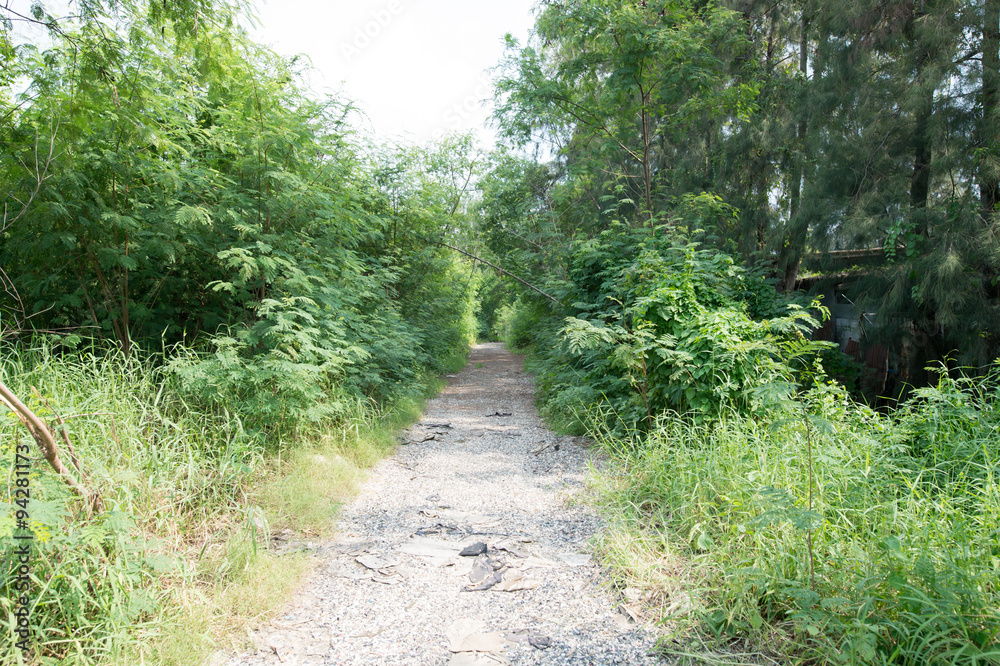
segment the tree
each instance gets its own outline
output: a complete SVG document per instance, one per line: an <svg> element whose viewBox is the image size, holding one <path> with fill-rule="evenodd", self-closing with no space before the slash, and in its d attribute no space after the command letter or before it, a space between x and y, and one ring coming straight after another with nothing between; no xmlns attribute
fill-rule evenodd
<svg viewBox="0 0 1000 666"><path fill-rule="evenodd" d="M603 0L582 1L547 5L538 20L539 45L520 49L514 43L505 64L507 75L498 82L498 117L505 135L516 142L528 141L536 132L560 146L568 168L580 174L583 187L592 180L599 215L610 212L654 228L662 222L673 193L672 175L657 155L669 144L682 140L704 115L716 117L729 113L744 113L752 104L757 91L753 82L734 81L726 74L725 54L742 47L743 37L732 29L738 20L736 13L696 3L657 2L625 3Z"/></svg>
<svg viewBox="0 0 1000 666"><path fill-rule="evenodd" d="M984 0L982 38L981 111L979 132L982 156L980 164L980 206L982 221L988 226L992 224L997 204L1000 200L1000 175L998 175L996 152L998 144L998 109L1000 109L1000 3L995 0Z"/></svg>
<svg viewBox="0 0 1000 666"><path fill-rule="evenodd" d="M469 341L474 285L466 262L423 239L468 236L467 206L477 160L468 139L452 138L433 151L414 152L387 172L371 165L351 126L353 105L337 99L317 99L302 87L300 65L252 42L240 26L237 4L194 1L178 4L90 3L81 20L53 23L50 47L22 61L31 78L29 95L4 128L13 139L0 155L0 178L22 194L38 189L22 220L0 233L0 264L11 278L5 308L35 313L34 326L111 340L129 355L180 343L206 354L195 361L175 361L176 368L207 401L244 405L261 430L280 429L337 414L336 391L346 390L381 399L416 381L422 369L436 368ZM41 176L23 165L44 164L33 157L52 144L51 162ZM394 169L405 174L406 186L392 193L382 188Z"/></svg>

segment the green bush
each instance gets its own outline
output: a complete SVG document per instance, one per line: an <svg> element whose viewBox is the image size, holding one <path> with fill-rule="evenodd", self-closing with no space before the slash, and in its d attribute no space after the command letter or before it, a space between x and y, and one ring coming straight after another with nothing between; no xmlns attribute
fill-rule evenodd
<svg viewBox="0 0 1000 666"><path fill-rule="evenodd" d="M507 285L494 272L485 272L480 273L476 302L476 319L477 339L484 340L495 340L502 339L502 334L500 321L503 308L508 307L512 297Z"/></svg>
<svg viewBox="0 0 1000 666"><path fill-rule="evenodd" d="M201 354L179 348L166 367L176 377L178 387L184 394L213 410L230 409L239 414L245 425L263 441L269 437L293 431L300 423L313 424L337 416L342 410L334 388L343 377L347 365L364 361L370 356L363 348L343 341L343 330L333 334L325 329L332 318L316 313L312 303L297 303L299 299L265 300L260 310L260 320L252 327L242 326L210 338L215 351Z"/></svg>
<svg viewBox="0 0 1000 666"><path fill-rule="evenodd" d="M825 313L818 305L808 309L793 300L777 295L761 274L740 268L728 257L700 245L617 225L597 238L574 243L568 282L559 286L568 305L556 313L546 305L524 299L501 311L507 342L515 348L533 347L533 362L544 412L570 430L582 429L582 421L575 416L584 406L605 405L603 413L623 432L647 427L664 411L695 413L709 419L730 408L754 412L763 409L757 390L775 383L802 382L802 371L830 345L809 340L818 323L812 312Z"/></svg>
<svg viewBox="0 0 1000 666"><path fill-rule="evenodd" d="M1000 590L995 582L1000 571L1000 401L1000 368L984 379L953 378L942 368L938 386L921 389L891 417L852 401L845 388L827 378L823 367L845 374L831 345L809 339L824 309L778 295L766 278L701 245L620 226L573 244L565 281L547 287L562 297L564 308L555 310L524 298L501 312L509 344L532 348L528 367L535 375L543 414L559 429L594 434L616 460L602 496L611 528L601 536L605 559L626 582L658 579L650 570L678 571L690 603L672 600L675 622L682 616L701 634L719 641L752 638L788 659L837 664L1000 664ZM646 549L639 561L631 551Z"/></svg>
<svg viewBox="0 0 1000 666"><path fill-rule="evenodd" d="M524 299L518 299L513 304L500 306L497 317L497 334L508 346L512 350L518 352L526 351L531 348L539 334L537 328L546 318L550 314L540 304Z"/></svg>

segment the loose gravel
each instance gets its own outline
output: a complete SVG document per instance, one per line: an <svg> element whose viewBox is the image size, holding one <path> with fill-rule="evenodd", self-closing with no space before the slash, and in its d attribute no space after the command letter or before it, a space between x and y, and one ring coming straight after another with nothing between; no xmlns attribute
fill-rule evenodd
<svg viewBox="0 0 1000 666"><path fill-rule="evenodd" d="M394 455L379 464L357 498L341 510L336 540L318 551L323 562L276 620L254 632L255 651L212 661L231 664L451 665L516 664L574 665L653 664L654 634L619 611L618 595L607 586L587 542L600 527L599 517L581 499L588 462L601 459L583 440L558 436L546 428L535 411L533 381L523 372L522 361L495 342L474 347L468 365L430 402L420 423L404 433L405 442ZM489 590L465 591L486 584ZM469 546L469 556L458 555Z"/></svg>

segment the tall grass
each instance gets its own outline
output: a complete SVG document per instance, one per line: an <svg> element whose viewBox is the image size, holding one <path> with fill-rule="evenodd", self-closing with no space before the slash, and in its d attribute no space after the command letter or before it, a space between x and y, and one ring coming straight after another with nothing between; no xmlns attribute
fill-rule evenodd
<svg viewBox="0 0 1000 666"><path fill-rule="evenodd" d="M730 411L714 422L697 422L674 415L663 415L649 435L629 441L598 433L619 466L605 481L603 503L613 520L602 546L625 582L663 591L662 606L674 621L697 626L714 638L753 637L785 658L832 664L995 664L1000 662L1000 408L996 374L984 380L953 379L943 372L938 386L927 388L890 419L852 402L838 386L821 385L762 421Z"/></svg>
<svg viewBox="0 0 1000 666"><path fill-rule="evenodd" d="M97 349L62 354L44 346L28 349L6 348L0 360L0 379L52 424L57 414L65 419L85 476L83 482L103 496L104 510L89 518L65 486L39 456L32 464L30 515L35 552L32 556L31 620L34 650L23 654L16 647L12 573L14 446L21 441L38 448L16 420L0 414L0 460L6 481L0 499L0 563L4 577L0 592L0 663L31 663L48 660L69 664L125 663L198 664L232 632L259 621L289 592L310 564L302 555L275 556L268 549L270 532L287 528L307 536L327 532L336 508L352 493L370 465L392 448L394 430L420 413L416 400L402 400L390 410L356 398L343 408L340 418L307 437L297 432L295 448L260 439L259 430L248 432L239 416L224 405L207 406L191 400L162 365Z"/></svg>
<svg viewBox="0 0 1000 666"><path fill-rule="evenodd" d="M82 663L110 656L133 636L155 622L167 594L163 581L185 574L181 554L231 519L228 511L245 496L248 479L261 460L259 448L245 435L238 417L201 411L177 398L153 365L117 353L92 350L63 356L44 346L26 350L6 349L0 362L0 378L50 423L57 414L65 419L85 477L83 482L102 495L105 511L87 520L65 487L41 459L32 466L30 511L34 545L31 623L39 656ZM26 442L37 452L37 447L17 421L5 414L0 425L0 459L7 482L0 513L0 535L4 542L4 573L11 572L13 451L15 443ZM14 646L12 591L7 576L0 597L0 616L4 620L2 652L6 664L23 657Z"/></svg>

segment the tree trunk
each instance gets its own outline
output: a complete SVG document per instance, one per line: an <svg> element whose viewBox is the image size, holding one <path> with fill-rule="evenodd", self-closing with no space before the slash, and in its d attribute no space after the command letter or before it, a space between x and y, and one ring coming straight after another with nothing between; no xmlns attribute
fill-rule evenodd
<svg viewBox="0 0 1000 666"><path fill-rule="evenodd" d="M805 142L808 129L805 100L802 99L800 111L801 116L796 129L798 152L792 172L792 181L790 185L790 205L789 216L790 232L786 240L787 245L782 250L785 255L784 272L782 283L785 292L795 290L803 245L806 235L806 224L801 213L801 197L805 155ZM803 8L799 48L799 69L804 79L808 74L808 30L810 21Z"/></svg>
<svg viewBox="0 0 1000 666"><path fill-rule="evenodd" d="M926 208L929 193L930 177L930 167L932 155L932 142L929 131L930 122L933 111L933 99L934 89L930 87L923 92L921 101L916 113L912 144L913 148L913 170L911 176L911 208L916 210Z"/></svg>
<svg viewBox="0 0 1000 666"><path fill-rule="evenodd" d="M997 112L1000 101L1000 0L985 0L984 17L982 62L983 66L982 85L982 112L980 134L982 146L988 156L980 167L980 202L982 219L987 225L992 222L995 208L1000 198L1000 181L996 164L997 156L992 154L997 148Z"/></svg>
<svg viewBox="0 0 1000 666"><path fill-rule="evenodd" d="M652 200L652 190L651 147L652 136L651 127L651 120L649 112L649 106L651 99L651 93L640 86L639 89L642 96L642 115L643 161L643 169L645 196L645 205L650 227L654 229L654 218Z"/></svg>
<svg viewBox="0 0 1000 666"><path fill-rule="evenodd" d="M926 15L921 5L921 9L916 9L907 30L910 47L916 51L916 62L914 84L918 88L917 107L914 111L914 128L911 141L913 156L913 168L910 181L911 210L925 210L929 194L930 172L932 153L932 139L930 135L930 125L932 117L935 85L930 85L928 78L928 65L932 55L918 31L917 23ZM925 220L917 220L917 233L926 234Z"/></svg>

